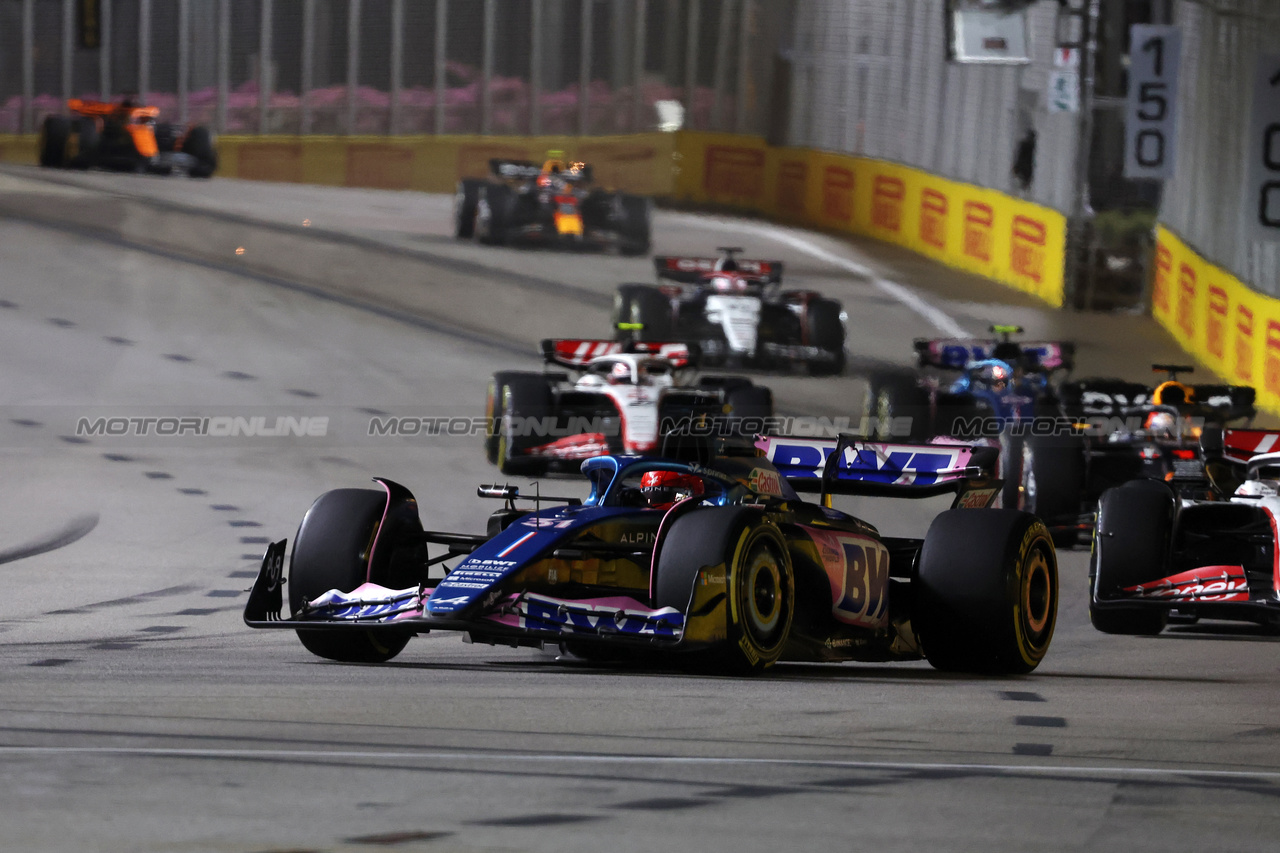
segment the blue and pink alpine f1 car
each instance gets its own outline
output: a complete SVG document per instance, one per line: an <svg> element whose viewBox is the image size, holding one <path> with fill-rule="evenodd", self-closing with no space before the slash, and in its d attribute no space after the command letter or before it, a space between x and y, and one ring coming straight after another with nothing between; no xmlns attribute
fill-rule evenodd
<svg viewBox="0 0 1280 853"><path fill-rule="evenodd" d="M600 455L581 464L591 489L585 500L539 497L531 509L514 487L480 487L479 495L503 500L484 536L423 531L413 494L389 480L379 479L380 490L341 489L323 494L305 515L295 539L288 574L290 617L283 618L285 540L270 545L246 607L245 622L252 627L293 629L309 651L332 660L374 662L394 658L413 635L441 629L465 632L473 642L519 646L564 645L569 652L599 660L614 655L676 658L739 673L760 670L778 661L928 660L939 669L1029 673L1049 648L1056 618L1058 587L1055 548L1042 522L1025 512L988 508L1001 486L993 477L994 449L958 445L886 444L843 435L838 439L765 438L738 450L690 443L682 459ZM914 497L953 494L952 508L937 515L924 539L881 536L874 526L832 507L832 495ZM442 581L429 581L430 566L456 560Z"/></svg>

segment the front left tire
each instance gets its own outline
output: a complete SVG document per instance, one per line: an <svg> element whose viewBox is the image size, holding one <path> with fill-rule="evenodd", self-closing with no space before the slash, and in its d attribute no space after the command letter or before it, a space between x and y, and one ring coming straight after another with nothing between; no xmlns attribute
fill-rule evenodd
<svg viewBox="0 0 1280 853"><path fill-rule="evenodd" d="M304 516L295 538L288 578L290 613L296 617L304 604L331 589L349 592L367 581L377 583L388 580L390 548L385 537L379 544L379 554L371 553L381 531L386 536L395 535L391 523L398 519L387 519L389 529L382 531L388 498L383 492L364 489L338 489L321 495ZM389 660L401 652L412 635L404 631L344 629L299 629L295 632L306 649L319 657L342 662L375 663ZM401 518L400 523L412 525L414 521Z"/></svg>

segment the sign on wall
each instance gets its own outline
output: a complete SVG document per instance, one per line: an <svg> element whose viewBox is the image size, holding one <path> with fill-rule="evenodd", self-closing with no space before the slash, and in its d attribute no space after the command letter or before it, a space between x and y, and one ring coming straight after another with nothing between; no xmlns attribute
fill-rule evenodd
<svg viewBox="0 0 1280 853"><path fill-rule="evenodd" d="M1250 126L1249 163L1246 170L1247 182L1244 200L1246 232L1254 234L1256 239L1272 241L1280 239L1280 53L1259 56L1254 85L1253 113Z"/></svg>
<svg viewBox="0 0 1280 853"><path fill-rule="evenodd" d="M1128 178L1165 179L1172 177L1175 163L1177 89L1181 55L1181 32L1177 26L1135 25L1131 29L1129 83L1126 114L1126 150L1124 176Z"/></svg>

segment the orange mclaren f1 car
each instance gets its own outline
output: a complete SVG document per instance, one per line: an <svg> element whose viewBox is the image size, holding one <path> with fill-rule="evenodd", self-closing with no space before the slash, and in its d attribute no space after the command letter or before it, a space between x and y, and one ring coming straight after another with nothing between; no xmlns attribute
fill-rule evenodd
<svg viewBox="0 0 1280 853"><path fill-rule="evenodd" d="M218 167L213 135L206 127L158 122L159 108L139 105L127 97L119 103L112 103L73 99L67 101L71 117L47 116L42 126L39 147L41 166L85 169L95 167L115 170L167 174L178 171L193 177L209 177Z"/></svg>

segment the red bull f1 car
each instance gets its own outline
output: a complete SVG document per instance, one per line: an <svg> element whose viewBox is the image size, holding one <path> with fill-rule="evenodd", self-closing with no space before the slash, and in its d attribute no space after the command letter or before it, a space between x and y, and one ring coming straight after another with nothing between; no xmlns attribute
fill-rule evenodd
<svg viewBox="0 0 1280 853"><path fill-rule="evenodd" d="M1208 500L1181 497L1165 479L1137 479L1106 491L1100 499L1091 566L1091 621L1099 631L1122 634L1157 634L1174 618L1183 622L1204 618L1249 621L1280 630L1280 433L1272 431L1207 428L1200 439L1212 490Z"/></svg>
<svg viewBox="0 0 1280 853"><path fill-rule="evenodd" d="M459 182L455 198L455 234L460 239L477 239L484 244L499 245L518 243L580 247L615 247L622 255L642 255L650 250L651 200L640 196L595 187L590 165L552 157L540 165L530 162L499 159L491 160L488 178L464 178Z"/></svg>
<svg viewBox="0 0 1280 853"><path fill-rule="evenodd" d="M767 438L735 455L702 455L686 460L601 455L581 464L591 489L585 500L542 498L532 504L513 487L480 487L479 495L503 500L483 535L425 531L414 496L403 486L380 478L378 490L340 489L317 498L300 525L285 574L286 540L269 545L243 618L250 627L294 630L309 652L336 661L375 662L390 660L417 634L443 630L465 633L473 642L517 646L558 645L596 661L623 654L750 674L780 661L882 661L927 659L938 669L1023 674L1036 668L1049 648L1056 619L1058 584L1054 547L1040 520L1024 512L985 508L995 494L990 454L982 448L878 444L844 436L828 440ZM938 515L923 538L884 537L871 524L829 506L833 494L909 497L954 494L954 508ZM430 581L428 567L446 562L446 577ZM289 616L282 612L287 578Z"/></svg>
<svg viewBox="0 0 1280 853"><path fill-rule="evenodd" d="M1104 491L1134 479L1155 478L1167 481L1178 495L1201 498L1211 489L1199 443L1203 428L1247 425L1256 414L1254 388L1219 384L1187 384L1178 380L1178 374L1192 372L1192 366L1156 364L1152 370L1169 374L1166 381L1153 385L1106 378L1089 378L1065 382L1059 387L1058 408L1045 411L1060 425L1072 427L1071 431L1031 436L1024 440L1020 506L1045 520L1062 544L1068 544L1092 528L1097 502Z"/></svg>
<svg viewBox="0 0 1280 853"><path fill-rule="evenodd" d="M745 367L773 370L801 366L816 376L839 374L845 365L845 316L840 303L809 290L782 290L782 261L737 258L742 249L722 246L720 258L659 257L653 258L660 284L622 284L617 290L612 320L617 341L681 340L697 344L705 365Z"/></svg>
<svg viewBox="0 0 1280 853"><path fill-rule="evenodd" d="M625 344L604 340L547 340L540 343L545 362L572 370L577 377L561 372L498 372L491 379L486 400L487 433L484 441L487 457L505 473L535 475L557 470L576 471L582 459L609 453L657 454L665 438L672 434L752 434L768 432L773 413L772 391L744 377L718 375L695 377L695 353L684 343L638 342Z"/></svg>
<svg viewBox="0 0 1280 853"><path fill-rule="evenodd" d="M209 178L217 168L218 161L213 134L205 127L158 122L159 108L137 105L131 99L110 103L73 99L67 102L72 117L47 116L42 126L39 145L39 162L44 167L88 169L93 167L121 171L167 174L177 171L199 178Z"/></svg>

